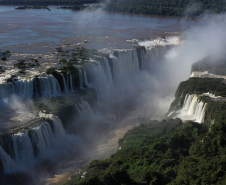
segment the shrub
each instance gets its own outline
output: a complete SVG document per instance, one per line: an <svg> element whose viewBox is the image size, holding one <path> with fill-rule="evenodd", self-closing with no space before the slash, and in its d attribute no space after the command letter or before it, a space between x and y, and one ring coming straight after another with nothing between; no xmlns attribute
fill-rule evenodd
<svg viewBox="0 0 226 185"><path fill-rule="evenodd" d="M46 69L46 74L52 74L57 73L56 69L52 67L49 67L51 68Z"/></svg>
<svg viewBox="0 0 226 185"><path fill-rule="evenodd" d="M7 57L6 56L2 56L1 59L2 61L6 61Z"/></svg>
<svg viewBox="0 0 226 185"><path fill-rule="evenodd" d="M18 61L15 65L14 63L14 67L16 67L20 69L26 68L25 60L18 60Z"/></svg>

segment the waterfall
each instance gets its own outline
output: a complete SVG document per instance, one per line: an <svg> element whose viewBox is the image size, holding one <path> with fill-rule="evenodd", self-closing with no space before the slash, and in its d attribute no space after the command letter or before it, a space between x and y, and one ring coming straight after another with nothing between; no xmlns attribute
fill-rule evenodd
<svg viewBox="0 0 226 185"><path fill-rule="evenodd" d="M201 100L200 102L198 102L195 112L195 116L196 122L200 122L199 121L201 118L204 104Z"/></svg>
<svg viewBox="0 0 226 185"><path fill-rule="evenodd" d="M85 71L87 75L87 79L89 86L94 87L95 87L98 95L100 98L101 92L102 94L103 87L108 86L109 84L107 80L107 78L104 70L101 64L99 63L92 63L94 64L89 64L89 65L84 67L84 71Z"/></svg>
<svg viewBox="0 0 226 185"><path fill-rule="evenodd" d="M57 79L52 76L47 76L49 77L39 77L38 80L39 83L38 84L40 91L40 96L45 97L55 97L61 95L61 91L60 86L57 80Z"/></svg>
<svg viewBox="0 0 226 185"><path fill-rule="evenodd" d="M74 91L73 84L73 75L71 74L69 75L70 83L70 89L72 93Z"/></svg>
<svg viewBox="0 0 226 185"><path fill-rule="evenodd" d="M48 147L52 146L52 145L54 142L54 135L52 130L49 124L48 123L44 123L46 124L42 124L40 127L42 132L42 135L44 139L46 146Z"/></svg>
<svg viewBox="0 0 226 185"><path fill-rule="evenodd" d="M192 101L188 110L188 113L186 114L190 115L194 115L195 113L196 108L198 103L197 99L199 98L195 95L192 100Z"/></svg>
<svg viewBox="0 0 226 185"><path fill-rule="evenodd" d="M77 110L80 116L82 116L81 110L79 109L77 104L75 103L76 110Z"/></svg>
<svg viewBox="0 0 226 185"><path fill-rule="evenodd" d="M85 119L90 117L93 113L93 111L90 106L88 102L82 99L81 100L81 104L78 100L77 103L75 103L76 110L78 111L80 116ZM79 104L79 109L78 107Z"/></svg>
<svg viewBox="0 0 226 185"><path fill-rule="evenodd" d="M145 51L143 50L141 50L141 63L142 67L141 68L142 70L146 69L147 65L145 61Z"/></svg>
<svg viewBox="0 0 226 185"><path fill-rule="evenodd" d="M63 138L65 135L65 131L62 124L60 120L57 116L51 115L42 114L43 117L50 118L52 119L52 129L50 125L50 124L46 122L33 128L28 130L28 131L16 133L11 135L9 137L13 144L13 150L9 152L13 152L13 157L11 157L0 145L0 157L4 166L4 171L5 173L9 173L14 170L15 170L17 164L32 164L35 162L35 158L50 148L54 148L54 147L56 143L57 139ZM8 145L8 140L1 140L1 145Z"/></svg>
<svg viewBox="0 0 226 185"><path fill-rule="evenodd" d="M38 88L38 84L37 79L34 79L34 90L35 88L34 96L37 97L39 96Z"/></svg>
<svg viewBox="0 0 226 185"><path fill-rule="evenodd" d="M202 108L201 113L197 116L196 121L199 123L204 123L205 119L206 110L207 104L206 102L203 107L202 105Z"/></svg>
<svg viewBox="0 0 226 185"><path fill-rule="evenodd" d="M24 98L29 98L33 97L34 89L34 79L24 80L26 79L21 79L19 80L18 80L14 82L15 86L15 93L21 97Z"/></svg>
<svg viewBox="0 0 226 185"><path fill-rule="evenodd" d="M65 93L69 93L69 92L65 79L64 75L62 75L63 80L64 90Z"/></svg>
<svg viewBox="0 0 226 185"><path fill-rule="evenodd" d="M187 117L188 115L190 120L191 119L199 123L203 123L205 120L205 116L207 103L204 104L202 101L198 101L198 96L194 95L195 94L191 95L187 94L185 97L184 101L183 108L179 111L182 119L183 119L184 115L187 120L189 118Z"/></svg>
<svg viewBox="0 0 226 185"><path fill-rule="evenodd" d="M154 59L154 61L158 61L162 59L170 48L172 48L172 45L164 46L159 45L155 45L155 46L150 48L146 48L146 53L145 60L146 60L145 62L153 61Z"/></svg>
<svg viewBox="0 0 226 185"><path fill-rule="evenodd" d="M55 116L52 117L53 125L53 131L55 138L60 138L65 136L65 131L63 126L59 118Z"/></svg>
<svg viewBox="0 0 226 185"><path fill-rule="evenodd" d="M83 71L84 79L84 84L87 86L89 86L86 73L84 69Z"/></svg>
<svg viewBox="0 0 226 185"><path fill-rule="evenodd" d="M33 145L33 149L36 145L38 149L38 154L44 152L45 149L52 146L54 143L54 136L52 131L51 128L48 123L45 123L41 125L32 129L31 132L31 140Z"/></svg>
<svg viewBox="0 0 226 185"><path fill-rule="evenodd" d="M10 95L15 94L22 98L26 98L39 97L37 96L44 97L55 97L61 95L61 91L60 86L56 78L55 78L51 75L52 76L45 77L41 77L30 79L27 80L27 79L20 78L12 83L9 83L0 85L0 99L3 98L9 97Z"/></svg>
<svg viewBox="0 0 226 185"><path fill-rule="evenodd" d="M34 152L31 141L29 137L27 132L23 133L21 133L13 134L12 136L14 152L15 156L15 160L19 162L26 162L32 160L34 156Z"/></svg>
<svg viewBox="0 0 226 185"><path fill-rule="evenodd" d="M188 111L188 110L195 95L191 95L187 94L185 98L183 106L183 110Z"/></svg>
<svg viewBox="0 0 226 185"><path fill-rule="evenodd" d="M137 55L137 51L135 50L119 50L118 53L118 58L116 57L112 57L113 71L114 81L115 79L119 80L124 76L134 75L138 70L139 72L139 63Z"/></svg>
<svg viewBox="0 0 226 185"><path fill-rule="evenodd" d="M5 84L1 84L0 87L0 99L2 99L8 97L10 95L15 94L14 84L12 83L9 83Z"/></svg>
<svg viewBox="0 0 226 185"><path fill-rule="evenodd" d="M105 57L101 60L101 64L105 72L108 82L111 84L113 83L113 80L110 66L109 65L108 61Z"/></svg>
<svg viewBox="0 0 226 185"><path fill-rule="evenodd" d="M0 147L0 158L2 162L4 167L4 171L7 173L10 173L12 170L14 166L14 163L11 157L3 150L1 146Z"/></svg>
<svg viewBox="0 0 226 185"><path fill-rule="evenodd" d="M78 68L79 72L79 77L80 89L84 89L83 84L83 78L82 71L79 69Z"/></svg>

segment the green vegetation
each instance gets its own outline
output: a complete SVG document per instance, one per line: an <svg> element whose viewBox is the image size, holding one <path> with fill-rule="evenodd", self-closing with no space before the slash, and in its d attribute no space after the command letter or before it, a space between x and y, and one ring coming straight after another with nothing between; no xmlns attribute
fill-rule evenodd
<svg viewBox="0 0 226 185"><path fill-rule="evenodd" d="M193 64L191 68L191 72L198 71L204 72L207 71L210 73L212 73L218 75L226 75L226 60L213 61L208 58L205 58Z"/></svg>
<svg viewBox="0 0 226 185"><path fill-rule="evenodd" d="M4 55L9 55L11 52L9 50L5 50L7 51L3 52Z"/></svg>
<svg viewBox="0 0 226 185"><path fill-rule="evenodd" d="M60 73L71 73L73 68L73 65L83 65L85 62L85 60L89 60L87 59L92 58L98 60L100 60L102 56L103 57L106 55L100 52L96 49L87 49L83 47L77 47L76 49L72 50L65 50L65 51L60 47L56 47L57 51L61 53L61 56L66 56L70 58L71 59L67 59L63 58L59 60L59 64L64 64L58 69L62 72ZM51 73L55 71L50 70L52 69L47 69L48 71L47 75L48 74L53 74ZM80 62L79 60L80 58Z"/></svg>
<svg viewBox="0 0 226 185"><path fill-rule="evenodd" d="M66 9L77 10L81 10L85 9L85 6L81 4L77 4L79 5L65 6L61 6L60 9Z"/></svg>
<svg viewBox="0 0 226 185"><path fill-rule="evenodd" d="M211 0L200 0L194 1L186 0L169 0L171 1L163 0L138 0L140 1L134 0L111 0L107 5L105 9L105 10L109 11L120 12L137 13L142 14L161 15L172 16L184 16L185 14L188 16L197 16L204 12L205 10L209 10L215 13L225 12L225 4L224 0L213 1ZM186 8L189 7L190 5L190 12L186 12ZM196 6L192 6L192 5L195 1Z"/></svg>
<svg viewBox="0 0 226 185"><path fill-rule="evenodd" d="M28 9L49 9L48 6L32 5L34 6L24 6L16 7L15 9L19 10Z"/></svg>
<svg viewBox="0 0 226 185"><path fill-rule="evenodd" d="M72 71L73 66L69 63L65 66L62 66L60 69L62 74L63 73L69 73L69 75Z"/></svg>
<svg viewBox="0 0 226 185"><path fill-rule="evenodd" d="M14 67L16 67L20 69L25 68L26 68L25 60L18 60L18 61L15 65L14 63Z"/></svg>
<svg viewBox="0 0 226 185"><path fill-rule="evenodd" d="M47 5L69 5L59 7L62 9L81 10L85 8L83 4L88 3L97 3L103 1L107 3L104 9L105 11L122 12L134 13L145 14L155 15L178 16L197 16L203 13L207 10L216 13L220 13L225 12L225 4L224 0L213 1L211 0L199 0L195 1L185 0L169 0L171 1L163 0L138 0L140 1L134 0L113 0L109 1L105 0L50 0L35 0L31 1L21 0L13 1L15 0L0 0L0 4L17 4L19 5L24 4L25 6L20 6L15 9L25 9L29 8L34 9L48 9ZM96 8L100 8L102 6L98 5L93 7L86 7L86 8L91 10ZM32 6L26 6L27 5L34 5ZM193 6L193 2L195 5Z"/></svg>
<svg viewBox="0 0 226 185"><path fill-rule="evenodd" d="M15 4L19 5L23 4L24 5L35 5L36 7L40 6L49 5L80 5L86 3L97 3L97 0L43 0L45 1L41 0L34 0L30 1L24 0L16 0L18 1L12 0L0 0L0 4L11 4L15 5Z"/></svg>
<svg viewBox="0 0 226 185"><path fill-rule="evenodd" d="M56 68L51 67L47 69L46 70L47 75L48 74L52 74L53 75L55 73L57 73Z"/></svg>
<svg viewBox="0 0 226 185"><path fill-rule="evenodd" d="M39 64L37 59L34 60L35 63L29 63L24 60L17 60L18 62L14 64L14 67L16 67L22 70L24 70L26 68L31 68L36 66L40 66L40 64Z"/></svg>
<svg viewBox="0 0 226 185"><path fill-rule="evenodd" d="M226 141L225 137L226 133L226 122L222 119L215 121L214 125L211 128L210 132L202 125L190 122L185 125L183 125L180 119L157 121L152 121L134 128L131 130L118 142L121 149L119 150L109 158L101 161L96 160L92 161L84 171L86 172L84 179L81 179L82 173L71 178L73 179L69 181L64 185L89 185L93 184L104 185L113 185L117 184L132 185L162 184L175 185L179 185L183 184L187 185L192 184L226 184L226 168L225 164L226 156Z"/></svg>
<svg viewBox="0 0 226 185"><path fill-rule="evenodd" d="M0 73L4 73L5 71L1 65L0 68Z"/></svg>
<svg viewBox="0 0 226 185"><path fill-rule="evenodd" d="M62 48L60 47L56 47L57 52L62 52Z"/></svg>
<svg viewBox="0 0 226 185"><path fill-rule="evenodd" d="M216 95L217 96L226 96L226 87L224 83L222 83L222 79L214 78L190 78L186 81L184 81L180 83L176 91L175 96L175 100L171 103L170 110L168 111L176 110L182 108L183 104L186 94L200 94L209 92Z"/></svg>
<svg viewBox="0 0 226 185"><path fill-rule="evenodd" d="M12 76L5 81L8 83L12 82L10 83L12 83L16 76L14 75L10 75Z"/></svg>
<svg viewBox="0 0 226 185"><path fill-rule="evenodd" d="M2 61L6 61L7 57L6 56L2 56L1 59Z"/></svg>

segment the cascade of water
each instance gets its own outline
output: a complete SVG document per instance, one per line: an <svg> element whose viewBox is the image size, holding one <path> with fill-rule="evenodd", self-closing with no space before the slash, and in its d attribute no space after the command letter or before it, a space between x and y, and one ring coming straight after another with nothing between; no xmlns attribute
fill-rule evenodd
<svg viewBox="0 0 226 185"><path fill-rule="evenodd" d="M196 120L195 121L199 123L203 123L204 122L206 109L207 104L205 104L201 101L198 101L198 97L195 95L191 95L187 94L185 97L185 98L182 110L184 112L186 112L186 115L191 116L193 117L191 118Z"/></svg>
<svg viewBox="0 0 226 185"><path fill-rule="evenodd" d="M34 87L34 79L29 80L21 79L19 80L18 80L14 82L15 88L15 93L19 96L23 98L29 98L33 97L34 89L33 91Z"/></svg>
<svg viewBox="0 0 226 185"><path fill-rule="evenodd" d="M89 86L86 73L84 69L83 71L84 79L84 84L87 86Z"/></svg>
<svg viewBox="0 0 226 185"><path fill-rule="evenodd" d="M69 74L66 74L66 85L68 88L68 90L70 90L69 85Z"/></svg>
<svg viewBox="0 0 226 185"><path fill-rule="evenodd" d="M78 100L76 104L75 103L76 109L79 113L81 117L85 118L90 117L93 113L93 111L90 106L88 102L87 102L82 99L81 98L81 102L80 104ZM77 103L79 104L80 109L78 108Z"/></svg>
<svg viewBox="0 0 226 185"><path fill-rule="evenodd" d="M201 100L200 102L198 102L195 113L195 116L196 122L200 122L201 117L204 104Z"/></svg>
<svg viewBox="0 0 226 185"><path fill-rule="evenodd" d="M8 97L10 95L15 94L15 91L13 83L9 83L5 84L1 84L0 87L0 99L2 99Z"/></svg>
<svg viewBox="0 0 226 185"><path fill-rule="evenodd" d="M199 117L199 121L198 119L197 122L202 123L204 123L205 119L206 110L207 106L207 103L205 103L205 105L203 107L200 118Z"/></svg>
<svg viewBox="0 0 226 185"><path fill-rule="evenodd" d="M55 141L54 135L52 130L49 124L50 123L46 123L41 125L41 129L44 140L47 147L52 146Z"/></svg>
<svg viewBox="0 0 226 185"><path fill-rule="evenodd" d="M65 136L65 131L63 126L59 118L55 116L52 117L53 125L53 132L55 136L55 138L60 138Z"/></svg>
<svg viewBox="0 0 226 185"><path fill-rule="evenodd" d="M55 139L51 128L49 124L50 123L45 123L41 125L36 127L31 130L31 139L33 146L37 146L38 150L38 153L41 153L45 151L47 147L52 147L55 141Z"/></svg>
<svg viewBox="0 0 226 185"><path fill-rule="evenodd" d="M195 95L191 95L187 94L184 102L183 109L184 111L188 111L193 99Z"/></svg>
<svg viewBox="0 0 226 185"><path fill-rule="evenodd" d="M39 126L34 128L31 130L31 140L33 145L33 149L36 145L37 146L38 154L44 151L46 147L46 142L45 144L44 138L42 132L42 128L43 127Z"/></svg>
<svg viewBox="0 0 226 185"><path fill-rule="evenodd" d="M184 108L187 102L187 100L189 96L189 94L186 94L183 105L183 109Z"/></svg>
<svg viewBox="0 0 226 185"><path fill-rule="evenodd" d="M37 97L39 96L38 88L38 84L37 79L34 79L34 87L35 89L34 96Z"/></svg>
<svg viewBox="0 0 226 185"><path fill-rule="evenodd" d="M80 89L84 89L83 84L83 78L82 71L79 69L78 68L79 72L79 79L80 85Z"/></svg>
<svg viewBox="0 0 226 185"><path fill-rule="evenodd" d="M88 66L84 68L85 73L86 71L89 86L91 86L95 87L98 95L100 96L103 88L104 86L108 86L109 84L107 80L107 78L103 68L102 69L102 65L99 63L94 63L96 64L91 64Z"/></svg>
<svg viewBox="0 0 226 185"><path fill-rule="evenodd" d="M15 160L19 162L25 162L33 159L34 157L34 153L31 141L29 137L27 132L23 133L19 133L12 135L13 145L15 157Z"/></svg>
<svg viewBox="0 0 226 185"><path fill-rule="evenodd" d="M187 113L189 115L194 115L195 113L198 102L197 99L199 98L195 95L192 100L191 104Z"/></svg>
<svg viewBox="0 0 226 185"><path fill-rule="evenodd" d="M47 79L48 82L50 86L49 97L55 97L61 95L61 91L60 86L57 80L57 79L52 76L49 76Z"/></svg>
<svg viewBox="0 0 226 185"><path fill-rule="evenodd" d="M141 57L142 69L141 67L142 70L146 69L147 65L145 59L145 52L143 49L141 52Z"/></svg>
<svg viewBox="0 0 226 185"><path fill-rule="evenodd" d="M107 79L110 84L114 83L113 82L113 80L111 70L107 59L105 57L101 60L101 64L106 74Z"/></svg>
<svg viewBox="0 0 226 185"><path fill-rule="evenodd" d="M75 103L76 110L77 110L80 116L82 116L81 110L78 108L77 103Z"/></svg>
<svg viewBox="0 0 226 185"><path fill-rule="evenodd" d="M0 147L0 158L2 162L4 167L4 171L5 173L9 173L13 170L14 164L14 163L11 157L3 150L1 146Z"/></svg>
<svg viewBox="0 0 226 185"><path fill-rule="evenodd" d="M64 90L65 93L69 93L69 92L65 79L63 74L62 76L63 80Z"/></svg>
<svg viewBox="0 0 226 185"><path fill-rule="evenodd" d="M40 77L39 80L39 87L41 96L46 97L50 97L51 95L51 89L50 84L48 80L48 77Z"/></svg>
<svg viewBox="0 0 226 185"><path fill-rule="evenodd" d="M161 46L157 45L153 47L148 49L146 47L146 62L148 62L154 60L158 61L162 59L170 48L171 48L173 47L169 45L163 46Z"/></svg>
<svg viewBox="0 0 226 185"><path fill-rule="evenodd" d="M139 63L136 50L124 50L122 51L118 51L118 58L112 58L113 66L113 76L117 79L121 79L121 77L135 74L139 69Z"/></svg>
<svg viewBox="0 0 226 185"><path fill-rule="evenodd" d="M114 81L116 81L117 82L120 78L122 71L121 73L121 69L119 65L119 61L118 58L114 58L110 59L112 60L112 74L113 72L112 76L114 77Z"/></svg>
<svg viewBox="0 0 226 185"><path fill-rule="evenodd" d="M14 170L16 162L17 163L24 163L24 164L28 163L32 163L36 156L43 153L46 149L55 147L56 139L61 138L65 136L65 131L61 122L59 118L58 117L51 114L43 114L43 117L52 118L53 128L51 128L50 124L46 122L29 130L23 133L18 132L20 133L13 134L9 136L12 140L13 151L14 155L12 159L9 154L7 154L5 150L0 146L0 159L1 159L4 166L5 172L6 173L7 173ZM4 142L9 142L6 140L4 140ZM8 143L4 143L4 145L6 144Z"/></svg>
<svg viewBox="0 0 226 185"><path fill-rule="evenodd" d="M72 93L74 91L73 84L73 75L71 74L69 75L70 83L70 89Z"/></svg>
<svg viewBox="0 0 226 185"><path fill-rule="evenodd" d="M47 76L49 77L39 77L36 79L28 79L30 80L23 79L19 79L13 83L4 84L0 86L0 98L8 97L10 95L15 94L22 98L30 98L35 96L52 97L61 95L60 85L59 84L57 80L57 79L52 76Z"/></svg>

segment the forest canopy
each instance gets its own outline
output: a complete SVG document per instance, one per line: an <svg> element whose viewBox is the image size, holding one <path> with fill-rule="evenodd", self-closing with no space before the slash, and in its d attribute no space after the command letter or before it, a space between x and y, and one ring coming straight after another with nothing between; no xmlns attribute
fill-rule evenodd
<svg viewBox="0 0 226 185"><path fill-rule="evenodd" d="M74 5L81 4L79 5L86 3L96 3L99 1L95 0L0 0L0 4L5 4L22 5Z"/></svg>
<svg viewBox="0 0 226 185"><path fill-rule="evenodd" d="M119 12L139 13L144 14L158 15L177 16L197 16L203 13L207 10L216 13L224 12L225 10L225 1L223 0L214 1L210 0L198 0L194 1L186 0L157 0L159 1L153 0L138 0L140 1L134 0L111 0L111 2L106 6L106 10L110 11Z"/></svg>
<svg viewBox="0 0 226 185"><path fill-rule="evenodd" d="M214 13L218 13L225 12L226 8L225 0L219 0L215 1L211 0L196 0L192 1L188 0L143 0L112 0L108 1L104 0L31 0L0 0L0 4L36 5L81 5L87 3L97 3L104 2L104 10L108 11L117 12L137 13L140 14L161 15L172 16L197 16L203 13L207 10Z"/></svg>

